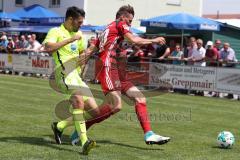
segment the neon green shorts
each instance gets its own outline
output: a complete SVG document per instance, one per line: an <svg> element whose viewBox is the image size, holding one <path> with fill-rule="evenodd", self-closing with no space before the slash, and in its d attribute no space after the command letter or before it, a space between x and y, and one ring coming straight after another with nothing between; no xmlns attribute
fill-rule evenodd
<svg viewBox="0 0 240 160"><path fill-rule="evenodd" d="M83 100L85 101L89 99L89 97L93 97L91 91L85 82L83 82L81 78L77 69L76 69L67 74L67 71L63 70L60 70L56 71L55 69L55 79L56 85L61 92L61 93L65 94L68 99L70 98L72 94L76 93L81 95L83 96Z"/></svg>

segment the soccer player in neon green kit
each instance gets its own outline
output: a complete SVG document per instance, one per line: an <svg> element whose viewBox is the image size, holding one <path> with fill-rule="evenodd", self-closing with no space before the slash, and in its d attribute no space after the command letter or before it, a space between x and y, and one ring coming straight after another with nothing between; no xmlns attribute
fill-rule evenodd
<svg viewBox="0 0 240 160"><path fill-rule="evenodd" d="M52 28L48 33L43 43L45 45L45 49L50 53L51 53L55 62L55 82L58 88L62 92L68 95L69 101L73 108L72 113L72 117L68 118L67 120L63 120L57 123L57 122L52 123L52 129L54 133L55 139L57 144L61 144L61 136L63 131L66 127L74 125L82 143L83 149L83 154L87 154L92 148L96 146L96 142L87 138L85 120L83 113L84 113L84 109L88 108L95 109L96 115L99 110L90 90L86 84L82 80L79 75L81 72L81 68L79 65L79 61L81 54L84 54L84 43L82 34L79 30L82 24L85 17L85 13L84 10L73 6L68 8L66 12L65 22L59 27Z"/></svg>

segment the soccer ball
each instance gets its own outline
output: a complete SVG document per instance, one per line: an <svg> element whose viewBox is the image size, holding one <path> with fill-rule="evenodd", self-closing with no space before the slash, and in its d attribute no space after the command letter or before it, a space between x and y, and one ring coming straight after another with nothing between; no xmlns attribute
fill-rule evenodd
<svg viewBox="0 0 240 160"><path fill-rule="evenodd" d="M234 144L235 140L234 136L231 132L227 131L223 131L219 133L217 139L217 140L219 147L224 148L231 148Z"/></svg>

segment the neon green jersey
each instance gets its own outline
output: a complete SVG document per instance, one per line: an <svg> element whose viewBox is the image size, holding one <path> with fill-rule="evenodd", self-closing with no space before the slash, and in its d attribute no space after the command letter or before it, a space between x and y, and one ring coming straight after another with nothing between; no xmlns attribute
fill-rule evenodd
<svg viewBox="0 0 240 160"><path fill-rule="evenodd" d="M79 55L84 49L84 41L82 37L80 40L77 40L62 47L53 53L53 57L56 65L55 67L59 67L62 65L66 68L66 63L71 64L71 68L70 65L67 65L68 67L68 69L66 70L71 70L73 66L74 67L80 71L80 69L77 65L76 63L78 59ZM66 39L72 38L77 32L69 32L69 31L65 29L64 25L63 24L59 27L57 27L50 29L43 43L45 44L46 43L50 42L55 43L60 42ZM78 33L82 34L81 30L80 32L79 30Z"/></svg>

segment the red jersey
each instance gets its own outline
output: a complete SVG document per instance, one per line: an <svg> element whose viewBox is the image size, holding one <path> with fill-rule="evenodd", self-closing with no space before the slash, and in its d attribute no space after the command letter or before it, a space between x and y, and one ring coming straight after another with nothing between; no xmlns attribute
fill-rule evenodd
<svg viewBox="0 0 240 160"><path fill-rule="evenodd" d="M106 29L101 34L96 42L96 46L100 47L99 48L99 55L102 61L104 66L111 66L111 63L115 63L115 59L111 58L116 56L116 50L118 46L118 44L122 42L124 39L124 35L129 32L130 32L130 27L123 21L115 21L111 23L106 27Z"/></svg>
<svg viewBox="0 0 240 160"><path fill-rule="evenodd" d="M206 52L205 57L208 58L207 65L208 66L217 66L217 62L215 62L219 59L218 56L219 58L218 52L216 48L211 48L213 49L207 49ZM216 57L216 59L212 59L215 57Z"/></svg>

